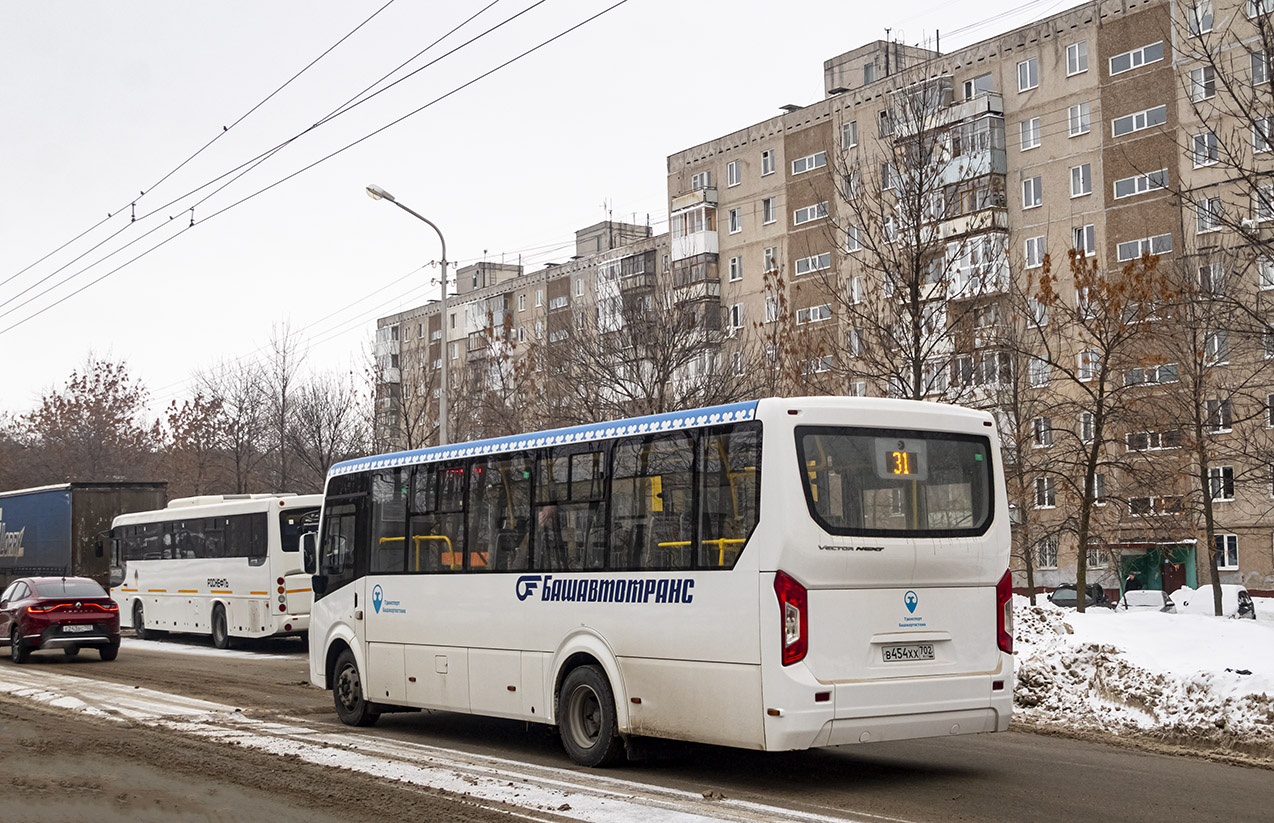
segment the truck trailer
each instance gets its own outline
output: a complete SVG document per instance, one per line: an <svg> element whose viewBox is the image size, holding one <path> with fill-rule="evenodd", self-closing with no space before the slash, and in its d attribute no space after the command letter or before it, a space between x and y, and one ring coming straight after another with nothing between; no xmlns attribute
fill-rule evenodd
<svg viewBox="0 0 1274 823"><path fill-rule="evenodd" d="M0 589L17 577L59 575L90 577L105 587L109 585L110 547L106 537L114 517L120 514L164 508L167 482L72 482L33 488L0 492Z"/></svg>

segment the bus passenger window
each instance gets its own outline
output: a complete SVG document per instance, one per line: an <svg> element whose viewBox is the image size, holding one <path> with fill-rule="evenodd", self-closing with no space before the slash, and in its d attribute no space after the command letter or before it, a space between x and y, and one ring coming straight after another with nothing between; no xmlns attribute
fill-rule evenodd
<svg viewBox="0 0 1274 823"><path fill-rule="evenodd" d="M412 504L406 537L406 571L411 572L437 572L460 571L464 570L464 488L467 469L464 462L418 466L414 473L411 498Z"/></svg>
<svg viewBox="0 0 1274 823"><path fill-rule="evenodd" d="M475 460L470 478L469 523L469 570L474 571L504 571L528 569L530 540L530 494L533 463L530 455L517 454Z"/></svg>
<svg viewBox="0 0 1274 823"><path fill-rule="evenodd" d="M759 423L752 422L705 431L700 510L701 528L698 563L703 568L732 568L758 520L760 495L761 432Z"/></svg>
<svg viewBox="0 0 1274 823"><path fill-rule="evenodd" d="M406 570L408 550L405 540L409 469L385 469L374 473L371 478L372 500L372 535L370 571L374 573L382 572L401 572Z"/></svg>
<svg viewBox="0 0 1274 823"><path fill-rule="evenodd" d="M666 435L628 438L615 443L612 489L611 567L619 569L683 569L692 567L694 534L693 509L695 432L678 432Z"/></svg>

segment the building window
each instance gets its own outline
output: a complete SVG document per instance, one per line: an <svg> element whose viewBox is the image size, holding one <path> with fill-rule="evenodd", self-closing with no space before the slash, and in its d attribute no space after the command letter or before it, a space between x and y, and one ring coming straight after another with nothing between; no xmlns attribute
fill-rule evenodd
<svg viewBox="0 0 1274 823"><path fill-rule="evenodd" d="M1081 41L1067 45L1067 76L1072 76L1087 71L1088 67L1088 50L1086 41Z"/></svg>
<svg viewBox="0 0 1274 823"><path fill-rule="evenodd" d="M826 151L821 151L811 155L793 160L791 165L793 176L801 174L816 169L825 167L827 163Z"/></svg>
<svg viewBox="0 0 1274 823"><path fill-rule="evenodd" d="M1218 144L1216 134L1209 131L1204 133L1194 135L1191 154L1194 167L1197 168L1214 164L1218 161Z"/></svg>
<svg viewBox="0 0 1274 823"><path fill-rule="evenodd" d="M526 307L526 294L519 294L517 300L517 310L520 312L525 311Z"/></svg>
<svg viewBox="0 0 1274 823"><path fill-rule="evenodd" d="M798 226L819 219L828 217L828 204L825 200L824 202L795 210L793 220L793 225Z"/></svg>
<svg viewBox="0 0 1274 823"><path fill-rule="evenodd" d="M771 224L777 221L777 211L776 198L770 197L768 198L763 198L761 202L763 220L763 224Z"/></svg>
<svg viewBox="0 0 1274 823"><path fill-rule="evenodd" d="M1262 222L1274 219L1274 185L1259 186L1253 196L1253 216L1255 220Z"/></svg>
<svg viewBox="0 0 1274 823"><path fill-rule="evenodd" d="M874 82L874 63L867 63L863 65L863 84L869 84Z"/></svg>
<svg viewBox="0 0 1274 823"><path fill-rule="evenodd" d="M1072 198L1091 194L1092 190L1091 164L1087 163L1071 168L1071 194Z"/></svg>
<svg viewBox="0 0 1274 823"><path fill-rule="evenodd" d="M1048 477L1037 477L1034 482L1034 507L1038 509L1049 508L1055 507L1056 499L1054 484L1052 478Z"/></svg>
<svg viewBox="0 0 1274 823"><path fill-rule="evenodd" d="M777 257L777 247L770 247L763 250L763 272L769 272L777 270L778 266Z"/></svg>
<svg viewBox="0 0 1274 823"><path fill-rule="evenodd" d="M1197 0L1186 9L1187 25L1190 34L1195 35L1210 32L1213 27L1213 17L1212 0Z"/></svg>
<svg viewBox="0 0 1274 823"><path fill-rule="evenodd" d="M1270 61L1265 51L1255 51L1250 54L1251 80L1254 85L1259 85L1268 82L1270 74Z"/></svg>
<svg viewBox="0 0 1274 823"><path fill-rule="evenodd" d="M743 303L737 303L731 306L730 313L730 325L733 330L738 330L743 328L744 319L743 308Z"/></svg>
<svg viewBox="0 0 1274 823"><path fill-rule="evenodd" d="M1085 411L1080 413L1080 440L1084 443L1092 443L1095 437L1095 416L1093 412Z"/></svg>
<svg viewBox="0 0 1274 823"><path fill-rule="evenodd" d="M1023 195L1023 208L1026 209L1034 208L1042 205L1042 177L1037 176L1024 180L1022 185Z"/></svg>
<svg viewBox="0 0 1274 823"><path fill-rule="evenodd" d="M1206 332L1204 339L1204 365L1209 367L1229 364L1228 334L1224 331Z"/></svg>
<svg viewBox="0 0 1274 823"><path fill-rule="evenodd" d="M1081 226L1073 227L1072 232L1072 247L1079 253L1084 256L1094 256L1096 253L1095 240L1095 224L1088 224Z"/></svg>
<svg viewBox="0 0 1274 823"><path fill-rule="evenodd" d="M850 396L857 397L868 397L866 381L853 381L850 385Z"/></svg>
<svg viewBox="0 0 1274 823"><path fill-rule="evenodd" d="M1152 108L1117 118L1112 121L1112 137L1119 137L1166 123L1166 106L1161 105Z"/></svg>
<svg viewBox="0 0 1274 823"><path fill-rule="evenodd" d="M1189 84L1191 102L1198 102L1215 97L1215 75L1213 67L1209 66L1199 67L1189 72Z"/></svg>
<svg viewBox="0 0 1274 823"><path fill-rule="evenodd" d="M728 210L728 230L731 235L741 231L741 218L738 208Z"/></svg>
<svg viewBox="0 0 1274 823"><path fill-rule="evenodd" d="M1179 369L1176 363L1167 363L1148 366L1131 368L1126 370L1124 376L1124 383L1129 386L1136 385L1155 385L1173 383L1177 382Z"/></svg>
<svg viewBox="0 0 1274 823"><path fill-rule="evenodd" d="M855 120L843 124L841 129L842 145L846 149L854 147L858 145L858 132L857 121Z"/></svg>
<svg viewBox="0 0 1274 823"><path fill-rule="evenodd" d="M736 256L729 259L729 273L728 277L730 282L736 282L742 280L742 262L740 257Z"/></svg>
<svg viewBox="0 0 1274 823"><path fill-rule="evenodd" d="M1036 117L1023 120L1020 125L1021 141L1021 151L1037 148L1041 145L1041 139L1040 118Z"/></svg>
<svg viewBox="0 0 1274 823"><path fill-rule="evenodd" d="M537 289L535 293L535 305L537 308L543 306L543 289ZM453 317L453 328L454 326L454 315Z"/></svg>
<svg viewBox="0 0 1274 823"><path fill-rule="evenodd" d="M576 288L575 292L576 296L583 296L585 292L585 280L582 278L580 278L575 281Z"/></svg>
<svg viewBox="0 0 1274 823"><path fill-rule="evenodd" d="M1172 251L1172 238L1171 233L1130 241L1117 244L1117 262L1126 262L1138 259L1145 254L1164 254Z"/></svg>
<svg viewBox="0 0 1274 823"><path fill-rule="evenodd" d="M1162 60L1164 56L1164 43L1160 41L1137 49L1113 56L1109 61L1109 75L1117 75L1148 64Z"/></svg>
<svg viewBox="0 0 1274 823"><path fill-rule="evenodd" d="M847 252L855 252L862 248L861 244L860 229L856 226L849 226L846 230L846 248ZM1274 273L1274 267L1272 267L1272 273Z"/></svg>
<svg viewBox="0 0 1274 823"><path fill-rule="evenodd" d="M1095 505L1104 506L1105 504L1106 475L1103 473L1094 473L1090 489L1092 499ZM1090 559L1090 565L1095 565Z"/></svg>
<svg viewBox="0 0 1274 823"><path fill-rule="evenodd" d="M1247 0L1246 7L1246 13L1249 18L1253 18L1259 15L1266 15L1274 13L1274 0Z"/></svg>
<svg viewBox="0 0 1274 823"><path fill-rule="evenodd" d="M733 374L736 376L743 376L745 372L743 353L737 351L732 353L733 369Z"/></svg>
<svg viewBox="0 0 1274 823"><path fill-rule="evenodd" d="M775 156L773 150L766 150L761 152L761 175L766 176L773 173L776 169Z"/></svg>
<svg viewBox="0 0 1274 823"><path fill-rule="evenodd" d="M1274 119L1270 117L1259 117L1253 119L1252 128L1252 144L1254 153L1262 153L1270 151L1271 145L1271 125Z"/></svg>
<svg viewBox="0 0 1274 823"><path fill-rule="evenodd" d="M1258 287L1263 290L1274 289L1274 258L1263 257L1258 259L1257 263L1258 277Z"/></svg>
<svg viewBox="0 0 1274 823"><path fill-rule="evenodd" d="M1208 468L1209 485L1211 498L1217 501L1226 501L1234 499L1234 472L1232 466L1217 466Z"/></svg>
<svg viewBox="0 0 1274 823"><path fill-rule="evenodd" d="M1040 358L1032 358L1029 361L1028 370L1029 384L1033 387L1043 387L1049 384L1051 377L1051 367L1048 361Z"/></svg>
<svg viewBox="0 0 1274 823"><path fill-rule="evenodd" d="M697 190L711 187L711 171L703 171L691 175L691 190Z"/></svg>
<svg viewBox="0 0 1274 823"><path fill-rule="evenodd" d="M1215 552L1218 570L1237 570L1239 567L1237 547L1237 536L1233 534L1215 534L1214 538L1215 542Z"/></svg>
<svg viewBox="0 0 1274 823"><path fill-rule="evenodd" d="M855 305L862 303L863 299L863 277L860 275L856 275L849 278L847 285L847 299L850 305Z"/></svg>
<svg viewBox="0 0 1274 823"><path fill-rule="evenodd" d="M1053 432L1051 422L1051 418L1043 417L1033 419L1032 423L1033 439L1033 446L1037 448L1043 448L1053 446Z"/></svg>
<svg viewBox="0 0 1274 823"><path fill-rule="evenodd" d="M1221 228L1221 198L1205 198L1200 200L1195 204L1196 210L1196 233L1201 234L1216 231Z"/></svg>
<svg viewBox="0 0 1274 823"><path fill-rule="evenodd" d="M1056 535L1043 538L1036 543L1036 551L1037 567L1041 569L1053 569L1057 568L1058 562L1058 548L1059 542Z"/></svg>
<svg viewBox="0 0 1274 823"><path fill-rule="evenodd" d="M1166 188L1168 181L1168 169L1165 168L1154 172L1116 180L1114 184L1114 199L1119 199Z"/></svg>
<svg viewBox="0 0 1274 823"><path fill-rule="evenodd" d="M831 304L823 304L821 305L798 309L796 313L796 321L797 325L819 322L830 319L832 316Z"/></svg>
<svg viewBox="0 0 1274 823"><path fill-rule="evenodd" d="M1090 108L1090 102L1083 102L1069 107L1068 114L1068 122L1069 138L1089 133L1091 127Z"/></svg>
<svg viewBox="0 0 1274 823"><path fill-rule="evenodd" d="M1100 351L1093 349L1087 349L1080 352L1077 357L1078 362L1077 371L1078 379L1083 382L1090 381L1095 378L1100 368L1101 358Z"/></svg>
<svg viewBox="0 0 1274 823"><path fill-rule="evenodd" d="M765 299L765 323L773 323L778 319L779 309L779 305L778 298L774 296L767 296Z"/></svg>
<svg viewBox="0 0 1274 823"><path fill-rule="evenodd" d="M1207 399L1206 404L1206 420L1207 428L1210 433L1221 433L1231 431L1233 422L1231 401L1228 397L1218 399Z"/></svg>
<svg viewBox="0 0 1274 823"><path fill-rule="evenodd" d="M830 253L824 253L808 257L797 259L794 264L795 274L797 276L817 271L829 269L831 266L831 258Z"/></svg>
<svg viewBox="0 0 1274 823"><path fill-rule="evenodd" d="M1017 64L1019 92L1024 92L1036 88L1039 81L1038 62L1038 58L1031 58Z"/></svg>
<svg viewBox="0 0 1274 823"><path fill-rule="evenodd" d="M1027 238L1025 242L1025 262L1026 268L1036 268L1043 265L1043 258L1045 254L1045 236L1039 236L1037 237Z"/></svg>
<svg viewBox="0 0 1274 823"><path fill-rule="evenodd" d="M727 163L727 186L731 187L739 185L741 181L740 165L738 160L734 160Z"/></svg>

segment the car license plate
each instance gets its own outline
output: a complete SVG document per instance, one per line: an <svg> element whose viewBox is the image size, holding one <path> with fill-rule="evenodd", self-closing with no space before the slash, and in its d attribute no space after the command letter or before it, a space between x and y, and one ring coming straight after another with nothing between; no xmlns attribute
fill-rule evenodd
<svg viewBox="0 0 1274 823"><path fill-rule="evenodd" d="M61 630L65 633L78 633L89 632L93 630L94 626L87 624L82 624L80 625L64 625Z"/></svg>
<svg viewBox="0 0 1274 823"><path fill-rule="evenodd" d="M935 659L934 645L930 643L911 644L884 646L882 650L884 662L918 661Z"/></svg>

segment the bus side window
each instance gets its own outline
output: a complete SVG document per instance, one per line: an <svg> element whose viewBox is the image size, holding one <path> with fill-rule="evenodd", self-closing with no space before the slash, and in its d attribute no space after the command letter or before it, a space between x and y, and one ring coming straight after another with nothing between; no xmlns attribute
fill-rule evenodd
<svg viewBox="0 0 1274 823"><path fill-rule="evenodd" d="M382 469L371 475L372 503L372 536L370 569L371 573L400 572L407 570L406 512L409 489L409 469Z"/></svg>
<svg viewBox="0 0 1274 823"><path fill-rule="evenodd" d="M696 432L676 432L664 435L631 437L616 442L614 450L614 476L612 482L611 567L619 569L687 569L693 566L695 526L693 518Z"/></svg>
<svg viewBox="0 0 1274 823"><path fill-rule="evenodd" d="M332 479L328 485L319 552L319 574L326 577L325 594L365 575L368 562L368 517L367 474L354 474ZM320 596L316 588L315 597Z"/></svg>
<svg viewBox="0 0 1274 823"><path fill-rule="evenodd" d="M514 454L475 459L471 472L469 491L469 570L474 571L501 571L524 570L528 568L530 533L530 493L533 462L528 454Z"/></svg>
<svg viewBox="0 0 1274 823"><path fill-rule="evenodd" d="M704 442L700 518L701 524L698 565L704 568L732 568L756 524L759 514L760 486L761 432L759 423L751 422L705 431Z"/></svg>
<svg viewBox="0 0 1274 823"><path fill-rule="evenodd" d="M605 568L606 502L605 498L607 453L595 444L582 444L542 450L538 459L536 500L543 504L536 507L533 552L535 569L562 571L599 570Z"/></svg>
<svg viewBox="0 0 1274 823"><path fill-rule="evenodd" d="M407 546L406 569L410 572L462 571L464 567L464 493L467 466L463 461L443 464L429 464L416 467L413 478Z"/></svg>

